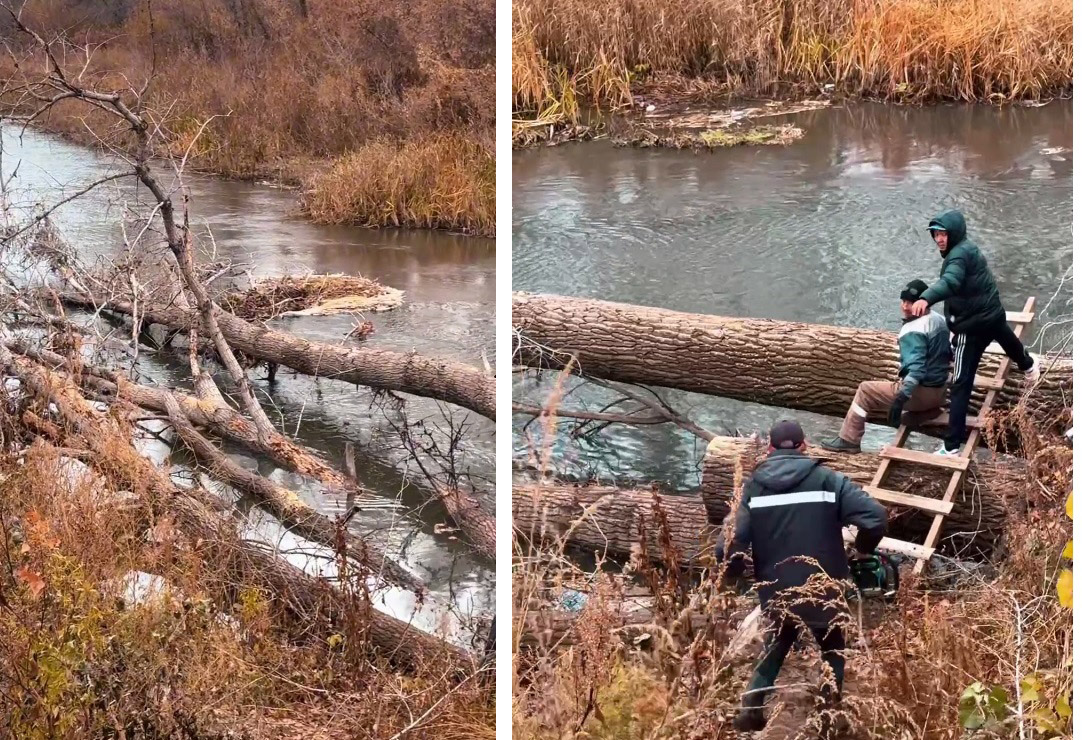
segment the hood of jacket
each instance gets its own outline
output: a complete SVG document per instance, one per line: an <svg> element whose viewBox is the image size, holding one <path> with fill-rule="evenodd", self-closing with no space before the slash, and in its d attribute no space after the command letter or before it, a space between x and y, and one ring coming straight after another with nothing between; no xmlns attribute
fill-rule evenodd
<svg viewBox="0 0 1082 740"><path fill-rule="evenodd" d="M820 465L821 461L807 456L799 451L783 449L779 449L771 453L753 472L752 479L766 489L777 492L787 491L800 483Z"/></svg>
<svg viewBox="0 0 1082 740"><path fill-rule="evenodd" d="M946 230L948 238L947 252L960 243L966 239L966 223L963 214L955 208L944 212L932 219L929 223L929 230L934 228Z"/></svg>

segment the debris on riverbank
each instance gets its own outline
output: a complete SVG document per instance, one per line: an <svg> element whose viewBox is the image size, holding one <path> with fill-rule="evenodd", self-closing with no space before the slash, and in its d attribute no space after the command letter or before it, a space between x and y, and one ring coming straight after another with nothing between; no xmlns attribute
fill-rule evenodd
<svg viewBox="0 0 1082 740"><path fill-rule="evenodd" d="M757 126L741 130L711 129L695 132L656 133L646 129L635 129L626 134L614 135L611 140L615 146L641 148L661 148L703 150L710 150L745 145L788 145L803 137L804 131L798 127L786 124L781 126Z"/></svg>
<svg viewBox="0 0 1082 740"><path fill-rule="evenodd" d="M378 312L391 310L400 306L403 300L403 291L383 285L376 281L362 277L339 274L288 276L261 279L245 290L226 293L219 300L222 307L240 318L247 320L269 320L274 318L296 316L318 316L360 311Z"/></svg>

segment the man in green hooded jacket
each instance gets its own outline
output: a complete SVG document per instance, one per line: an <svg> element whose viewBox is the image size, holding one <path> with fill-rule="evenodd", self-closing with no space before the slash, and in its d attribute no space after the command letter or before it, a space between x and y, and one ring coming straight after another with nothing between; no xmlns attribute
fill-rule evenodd
<svg viewBox="0 0 1082 740"><path fill-rule="evenodd" d="M998 342L1008 356L1026 376L1027 383L1035 381L1039 374L1038 363L1026 350L1008 323L996 282L983 255L975 244L967 238L966 222L960 210L949 210L930 220L928 229L943 258L939 280L929 287L913 305L913 311L918 317L927 313L931 305L944 301L948 328L953 333L954 365L950 388L950 405L948 434L938 454L957 455L967 435L966 415L979 363L984 351L993 341Z"/></svg>

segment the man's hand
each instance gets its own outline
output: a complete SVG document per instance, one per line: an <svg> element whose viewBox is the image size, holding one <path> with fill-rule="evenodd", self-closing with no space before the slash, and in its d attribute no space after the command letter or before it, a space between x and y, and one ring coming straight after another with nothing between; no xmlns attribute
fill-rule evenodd
<svg viewBox="0 0 1082 740"><path fill-rule="evenodd" d="M925 315L929 309L929 305L927 301L923 299L920 299L912 304L912 312L918 317Z"/></svg>
<svg viewBox="0 0 1082 740"><path fill-rule="evenodd" d="M888 424L897 429L901 424L901 420L905 405L909 400L907 396L902 393L896 395L888 414Z"/></svg>

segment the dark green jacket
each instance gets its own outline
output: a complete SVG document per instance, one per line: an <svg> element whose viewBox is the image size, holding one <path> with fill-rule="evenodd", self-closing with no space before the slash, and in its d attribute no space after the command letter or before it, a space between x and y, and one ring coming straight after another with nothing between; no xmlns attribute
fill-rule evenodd
<svg viewBox="0 0 1082 740"><path fill-rule="evenodd" d="M921 317L905 321L898 337L900 356L900 365L899 376L902 380L902 393L907 397L911 397L917 385L940 387L944 385L949 377L952 354L948 329L946 322L940 314L931 311Z"/></svg>
<svg viewBox="0 0 1082 740"><path fill-rule="evenodd" d="M1005 312L1001 302L997 285L984 257L976 245L966 238L966 224L963 215L958 210L948 210L930 221L929 228L940 226L948 232L948 248L943 257L939 280L927 289L921 297L931 305L943 301L949 329L955 333L966 333L997 322L1005 318Z"/></svg>

